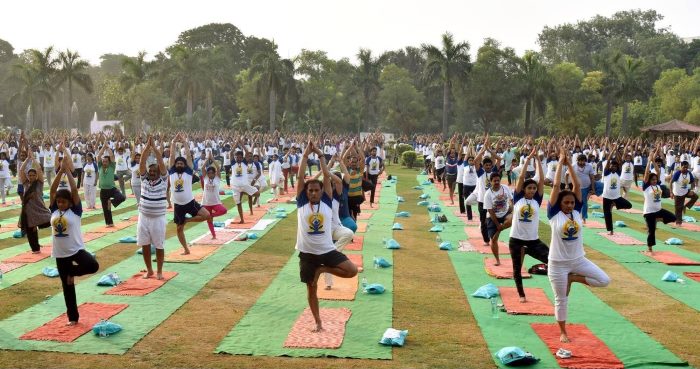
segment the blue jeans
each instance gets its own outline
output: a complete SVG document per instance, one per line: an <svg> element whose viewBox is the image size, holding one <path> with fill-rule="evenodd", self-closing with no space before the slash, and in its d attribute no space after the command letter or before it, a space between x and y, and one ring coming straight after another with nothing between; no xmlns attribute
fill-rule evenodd
<svg viewBox="0 0 700 369"><path fill-rule="evenodd" d="M587 214L588 204L588 195L590 190L590 186L586 188L582 188L581 190L582 208L581 214L583 219L587 219L588 218Z"/></svg>

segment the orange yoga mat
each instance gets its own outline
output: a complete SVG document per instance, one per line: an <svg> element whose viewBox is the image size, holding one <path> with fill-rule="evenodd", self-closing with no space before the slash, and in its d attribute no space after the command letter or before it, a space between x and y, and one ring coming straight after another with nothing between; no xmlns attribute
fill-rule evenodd
<svg viewBox="0 0 700 369"><path fill-rule="evenodd" d="M306 308L299 317L292 328L284 343L284 347L295 348L315 348L336 349L340 347L344 338L346 322L350 319L352 313L350 309L344 308L324 308L320 309L320 314L323 324L324 331L315 333L311 332L316 326L314 319L311 313L310 309Z"/></svg>
<svg viewBox="0 0 700 369"><path fill-rule="evenodd" d="M346 254L349 260L353 262L361 273L363 270L363 258L362 254Z"/></svg>
<svg viewBox="0 0 700 369"><path fill-rule="evenodd" d="M698 282L700 282L700 272L684 272L684 275L689 278L690 278Z"/></svg>
<svg viewBox="0 0 700 369"><path fill-rule="evenodd" d="M356 233L364 233L367 231L368 225L366 222L358 222L357 224L357 228Z"/></svg>
<svg viewBox="0 0 700 369"><path fill-rule="evenodd" d="M357 220L366 220L370 219L373 215L375 213L361 213L357 215Z"/></svg>
<svg viewBox="0 0 700 369"><path fill-rule="evenodd" d="M465 227L464 229L466 234L467 234L468 239L475 241L483 242L483 239L480 228L476 227Z"/></svg>
<svg viewBox="0 0 700 369"><path fill-rule="evenodd" d="M508 314L517 315L554 315L554 307L544 292L543 288L524 288L526 297L526 303L521 303L516 287L499 287L501 299Z"/></svg>
<svg viewBox="0 0 700 369"><path fill-rule="evenodd" d="M249 212L244 212L243 217L244 223L240 224L240 217L238 216L236 210L236 215L228 226L228 228L249 228L255 225L260 219L264 217L266 211L254 211L252 216Z"/></svg>
<svg viewBox="0 0 700 369"><path fill-rule="evenodd" d="M353 251L361 251L363 247L364 237L365 236L358 235L354 235L353 238L352 242L348 244L344 247L344 250Z"/></svg>
<svg viewBox="0 0 700 369"><path fill-rule="evenodd" d="M0 227L0 234L6 233L9 232L13 232L18 230L20 229L13 226L5 225L7 226Z"/></svg>
<svg viewBox="0 0 700 369"><path fill-rule="evenodd" d="M21 267L27 264L25 263L10 263L0 262L0 272L4 274Z"/></svg>
<svg viewBox="0 0 700 369"><path fill-rule="evenodd" d="M561 359L555 356L558 363L562 368L573 369L592 369L596 368L623 369L624 365L607 346L605 343L598 338L583 324L567 324L567 332L571 342L567 343L562 343L559 341L560 335L558 324L532 323L531 327L548 347L553 355L556 353L559 348L564 348L572 352L572 358Z"/></svg>
<svg viewBox="0 0 700 369"><path fill-rule="evenodd" d="M643 254L656 260L662 263L669 265L700 265L700 261L695 261L681 256L673 252L669 251L654 251L652 254L647 251L642 251Z"/></svg>
<svg viewBox="0 0 700 369"><path fill-rule="evenodd" d="M468 220L465 214L464 217L459 219L461 219L464 222L466 226L471 227L476 227L480 225L480 221L477 219Z"/></svg>
<svg viewBox="0 0 700 369"><path fill-rule="evenodd" d="M52 248L51 246L41 246L41 253L37 254L34 254L30 251L28 251L10 258L3 260L4 263L34 263L42 260L47 258L51 256Z"/></svg>
<svg viewBox="0 0 700 369"><path fill-rule="evenodd" d="M482 254L493 254L490 246L483 246L483 240L475 240L470 238L469 240L460 241L460 246L464 246L465 250L463 251L474 251L478 252ZM509 245L502 241L499 241L499 245L498 252L499 255L510 255Z"/></svg>
<svg viewBox="0 0 700 369"><path fill-rule="evenodd" d="M507 258L501 259L499 267L495 265L495 258L487 258L483 260L487 274L499 279L513 279L513 268L511 259ZM531 276L524 268L521 273L522 278L531 278Z"/></svg>
<svg viewBox="0 0 700 369"><path fill-rule="evenodd" d="M205 234L192 244L196 245L222 245L232 241L240 234L239 232L223 231L216 231L216 239L212 239L212 237L210 232L205 233Z"/></svg>
<svg viewBox="0 0 700 369"><path fill-rule="evenodd" d="M369 201L364 201L366 202L362 203L360 209L363 211L368 211L377 210L379 209L379 205L378 203L374 203L372 208L371 206L370 208ZM377 201L377 199L374 200Z"/></svg>
<svg viewBox="0 0 700 369"><path fill-rule="evenodd" d="M589 220L591 219L587 220L585 225L584 226L585 228L594 229L604 229L606 228L605 224L602 223L594 220Z"/></svg>
<svg viewBox="0 0 700 369"><path fill-rule="evenodd" d="M643 211L638 209L633 208L629 209L623 209L619 211L624 212L630 214L643 214Z"/></svg>
<svg viewBox="0 0 700 369"><path fill-rule="evenodd" d="M472 242L465 240L460 240L459 243L458 251L465 252L475 252L477 251L476 247L472 244Z"/></svg>
<svg viewBox="0 0 700 369"><path fill-rule="evenodd" d="M324 277L319 278L317 293L318 299L331 300L339 300L350 301L354 300L358 289L358 277L357 275L351 278L340 278L333 275L333 285L331 290L326 290L325 288Z"/></svg>
<svg viewBox="0 0 700 369"><path fill-rule="evenodd" d="M135 221L127 220L129 221L124 221L116 223L115 223L113 227L110 227L104 226L91 230L90 233L112 233L117 231L122 230L136 223Z"/></svg>
<svg viewBox="0 0 700 369"><path fill-rule="evenodd" d="M165 262L197 263L201 262L215 252L221 247L217 245L194 245L189 247L191 253L187 255L180 255L184 251L180 248L170 254L166 255Z"/></svg>
<svg viewBox="0 0 700 369"><path fill-rule="evenodd" d="M137 296L144 296L158 289L168 281L179 274L176 272L165 271L163 274L164 280L158 280L155 276L145 279L143 277L145 272L138 273L122 283L106 291L105 294L112 295Z"/></svg>
<svg viewBox="0 0 700 369"><path fill-rule="evenodd" d="M696 224L684 222L684 223L681 224L681 228L695 232L700 231L700 226L696 225ZM674 227L675 229L675 225L668 224Z"/></svg>
<svg viewBox="0 0 700 369"><path fill-rule="evenodd" d="M619 245L644 245L644 242L643 242L625 234L621 233L616 233L612 236L605 232L599 232L598 234L603 237Z"/></svg>
<svg viewBox="0 0 700 369"><path fill-rule="evenodd" d="M47 323L40 327L21 336L20 339L25 340L36 340L66 342L72 342L83 335L91 331L92 327L102 319L108 319L112 317L128 307L128 304L83 303L78 307L80 319L77 325L67 327L68 319L65 313Z"/></svg>
<svg viewBox="0 0 700 369"><path fill-rule="evenodd" d="M281 196L274 199L269 199L271 200L267 202L269 203L286 203L292 199L292 196Z"/></svg>

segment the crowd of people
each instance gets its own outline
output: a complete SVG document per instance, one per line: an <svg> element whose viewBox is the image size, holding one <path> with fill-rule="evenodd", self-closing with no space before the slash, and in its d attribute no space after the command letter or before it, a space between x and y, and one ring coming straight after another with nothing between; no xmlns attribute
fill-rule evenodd
<svg viewBox="0 0 700 369"><path fill-rule="evenodd" d="M98 192L106 227L114 227L112 211L127 199L127 183L138 207L137 243L142 247L146 268L143 277L162 279L167 209L172 207L179 242L185 254L190 252L184 230L189 222L207 222L213 239L217 237L212 220L229 212L219 196L225 188L231 190L241 224L247 215L242 203L248 202L248 215L260 204L260 194L268 190L276 197L296 197L298 226L296 248L299 252L301 281L307 285L309 305L316 320L316 330L323 330L315 288L322 273L328 290L333 287L333 276L348 278L357 274L357 269L341 251L352 239L362 202L375 207L375 188L388 160L397 159L396 150L401 144L410 144L425 164L425 172L449 194L450 201L471 221L475 216L472 206L476 206L483 245L490 247L498 265L500 259L498 239L505 232L509 232L509 247L517 289L522 303L527 301L520 272L526 254L546 264L555 299L555 316L561 327L561 341L569 341L566 329L568 297L572 282L602 288L611 282L606 273L585 257L582 230L589 216L587 209L593 195L600 197L607 232L613 236L613 208L624 210L633 206L627 198L635 186L643 193L648 251L653 252L657 222L682 224L684 210L693 206L698 198L694 190L700 176L700 139L585 138L573 137L540 138L504 137L497 139L457 134L445 141L440 135L416 135L387 142L379 131L360 139L354 135L318 135L219 131L125 136L119 132L84 136L53 132L35 137L9 135L0 141L0 191L3 203L11 190L20 194L22 210L17 224L27 239L32 252L41 253L37 229L52 227L53 251L63 286L70 324L78 321L73 277L96 272L99 266L93 256L86 252L80 231L83 200L87 209L95 209ZM549 245L539 238L539 213L548 187L547 216L551 230ZM662 208L661 198L674 198L675 214ZM44 206L43 193L45 182L50 184L49 207ZM194 199L197 181L203 193L201 204ZM156 249L156 271L151 266L151 245Z"/></svg>

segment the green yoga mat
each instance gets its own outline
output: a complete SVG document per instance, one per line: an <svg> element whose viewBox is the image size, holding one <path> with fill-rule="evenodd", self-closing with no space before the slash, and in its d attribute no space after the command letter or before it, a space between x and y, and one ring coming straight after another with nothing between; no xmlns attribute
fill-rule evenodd
<svg viewBox="0 0 700 369"><path fill-rule="evenodd" d="M370 227L364 237L363 253L364 271L359 274L359 279L366 278L369 283L380 283L388 289L383 295L371 295L363 294L359 286L355 301L320 301L320 307L346 307L352 310L352 315L346 326L345 336L341 347L337 349L295 349L283 347L284 342L294 323L303 310L307 307L306 286L299 281L299 270L297 252L293 255L267 289L235 327L221 342L214 352L221 353L251 355L304 357L337 357L375 359L392 359L392 349L378 344L383 332L392 325L393 283L393 268L373 269L372 262L374 256L383 257L393 264L392 251L385 248L381 238L392 236L391 226L397 207L395 187L383 187L379 201L380 207L369 220Z"/></svg>
<svg viewBox="0 0 700 369"><path fill-rule="evenodd" d="M484 272L483 259L489 256L471 252L449 251L448 254L482 333L492 354L506 346L519 346L542 360L532 368L548 368L559 367L554 357L546 346L530 327L531 322L555 323L553 316L510 315L501 312L498 319L492 318L490 300L471 297L474 291L485 284L492 283L498 286L514 286L513 280L501 280L490 277ZM606 304L599 299L586 287L576 284L572 288L571 297L569 301L569 323L585 323L592 332L598 336L627 367L646 367L653 368L677 366L687 366L687 364L648 336ZM544 276L535 275L531 278L523 281L525 287L537 287L542 288L551 301L555 301L548 279ZM463 229L450 228L441 234L442 239L456 244L467 237ZM452 212L446 212L449 222L461 222ZM540 263L528 256L524 264ZM437 195L438 191L432 188L426 189L431 195ZM504 232L500 239L504 241L508 240L508 232ZM499 361L494 360L497 366L505 368ZM422 182L425 176L418 176L418 183ZM500 258L508 258L505 254Z"/></svg>
<svg viewBox="0 0 700 369"><path fill-rule="evenodd" d="M30 341L18 339L21 335L38 327L58 316L66 310L61 294L56 295L45 303L38 304L0 322L0 349L47 351L99 354L123 354L191 298L208 282L255 241L251 240L243 242L237 242L222 246L216 253L199 264L169 263L164 266L165 270L178 272L179 275L155 291L145 296L130 296L104 295L109 288L95 286L101 276L110 272L116 272L125 279L144 268L142 256L136 254L106 270L101 270L96 274L80 283L77 287L78 304L85 302L124 303L129 304L128 308L113 317L111 321L123 325L124 331L103 340L89 332L71 343L61 343L49 341ZM193 239L209 231L205 223L200 223L186 230L186 238ZM166 239L166 253L178 249L180 246L176 236ZM117 235L108 235L110 242L119 242ZM257 231L261 236L274 227L269 227L264 231Z"/></svg>

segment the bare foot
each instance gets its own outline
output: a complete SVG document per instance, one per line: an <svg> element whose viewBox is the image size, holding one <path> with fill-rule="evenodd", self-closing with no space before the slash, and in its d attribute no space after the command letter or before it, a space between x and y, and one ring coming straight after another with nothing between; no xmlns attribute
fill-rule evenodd
<svg viewBox="0 0 700 369"><path fill-rule="evenodd" d="M525 303L527 302L526 297L520 297L520 303Z"/></svg>
<svg viewBox="0 0 700 369"><path fill-rule="evenodd" d="M317 327L310 332L315 333L319 333L324 332L324 331L323 327L319 324L317 324Z"/></svg>
<svg viewBox="0 0 700 369"><path fill-rule="evenodd" d="M332 286L327 286L326 285L325 290L331 290L332 288Z"/></svg>
<svg viewBox="0 0 700 369"><path fill-rule="evenodd" d="M560 342L565 343L571 342L570 341L570 340L567 335L568 334L562 333L560 336Z"/></svg>
<svg viewBox="0 0 700 369"><path fill-rule="evenodd" d="M216 236L214 235L212 235L211 240L216 240Z"/></svg>
<svg viewBox="0 0 700 369"><path fill-rule="evenodd" d="M42 252L40 251L32 251L32 254L39 254Z"/></svg>
<svg viewBox="0 0 700 369"><path fill-rule="evenodd" d="M610 236L613 236L614 234L613 230L612 232L611 230L609 233Z"/></svg>
<svg viewBox="0 0 700 369"><path fill-rule="evenodd" d="M242 218L240 222L237 223L241 224L244 224L244 220Z"/></svg>
<svg viewBox="0 0 700 369"><path fill-rule="evenodd" d="M496 260L495 264L493 265L497 266L500 266L500 260Z"/></svg>
<svg viewBox="0 0 700 369"><path fill-rule="evenodd" d="M106 225L107 228L111 228L115 227L114 224L110 224Z"/></svg>
<svg viewBox="0 0 700 369"><path fill-rule="evenodd" d="M158 273L157 276L157 280L164 280L163 274L162 273Z"/></svg>
<svg viewBox="0 0 700 369"><path fill-rule="evenodd" d="M185 249L185 251L184 251L179 255L189 255L190 253L189 249Z"/></svg>
<svg viewBox="0 0 700 369"><path fill-rule="evenodd" d="M76 321L70 321L65 325L68 326L73 326L77 325L78 322Z"/></svg>
<svg viewBox="0 0 700 369"><path fill-rule="evenodd" d="M149 271L145 274L143 275L143 279L148 279L152 277L153 277L154 273L152 270L150 271Z"/></svg>

